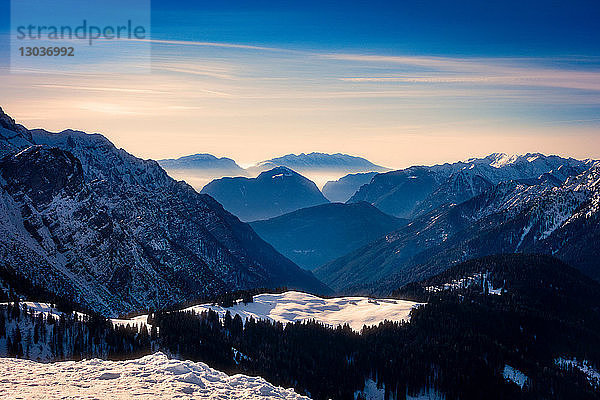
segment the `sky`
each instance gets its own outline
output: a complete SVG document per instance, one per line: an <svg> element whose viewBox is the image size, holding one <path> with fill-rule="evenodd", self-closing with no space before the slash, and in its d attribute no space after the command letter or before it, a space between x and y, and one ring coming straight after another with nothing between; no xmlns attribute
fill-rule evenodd
<svg viewBox="0 0 600 400"><path fill-rule="evenodd" d="M518 153L539 152L600 159L600 3L593 1L393 1L213 1L153 0L151 11L151 69L144 74L126 72L144 61L131 56L118 70L101 58L79 59L84 67L75 72L22 71L9 68L8 40L0 40L0 107L27 127L58 131L69 128L102 133L119 146L140 157L160 159L201 152L230 157L244 165L284 154L317 151L358 155L392 168L459 160L496 152ZM10 28L9 1L0 1L0 38L7 39Z"/></svg>

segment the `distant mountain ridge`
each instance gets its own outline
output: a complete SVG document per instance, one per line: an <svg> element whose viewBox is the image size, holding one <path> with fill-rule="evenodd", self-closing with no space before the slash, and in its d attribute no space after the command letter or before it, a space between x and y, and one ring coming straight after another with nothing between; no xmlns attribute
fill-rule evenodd
<svg viewBox="0 0 600 400"><path fill-rule="evenodd" d="M167 170L171 169L176 170L211 170L222 171L225 173L229 173L245 175L246 174L245 170L241 167L232 159L224 157L219 158L209 154L195 154L173 159L168 159L158 160L159 165L163 168Z"/></svg>
<svg viewBox="0 0 600 400"><path fill-rule="evenodd" d="M266 241L271 244L280 252L302 267L310 270L356 249L404 225L408 222L383 213L368 203L363 202L351 204L335 203L320 205L302 209L277 217L262 221L250 223L254 230Z"/></svg>
<svg viewBox="0 0 600 400"><path fill-rule="evenodd" d="M263 172L256 178L239 177L235 178L223 178L212 181L202 189L201 193L210 195L222 204L229 211L244 221L253 221L271 218L300 209L329 202L322 194L313 182L287 167L277 167L267 171Z"/></svg>
<svg viewBox="0 0 600 400"><path fill-rule="evenodd" d="M378 172L387 171L390 169L376 165L364 158L340 153L331 154L315 152L310 153L290 154L260 162L248 169L249 171L258 172L271 169L275 167L282 166L287 167L301 173L312 171L342 171L347 173L370 172Z"/></svg>
<svg viewBox="0 0 600 400"><path fill-rule="evenodd" d="M332 154L312 152L308 154L302 153L298 155L290 154L260 162L247 168L242 168L232 159L224 157L219 158L209 154L195 154L173 159L164 159L157 162L176 180L185 180L199 191L213 180L225 177L255 177L261 173L280 166L289 168L307 177L317 183L321 187L329 180L334 179L350 173L373 172L389 171L389 169L374 164L363 158L340 153Z"/></svg>
<svg viewBox="0 0 600 400"><path fill-rule="evenodd" d="M166 170L171 177L177 180L183 180L194 187L198 192L207 184L215 179L226 177L247 176L248 172L237 164L234 160L224 157L219 158L209 154L195 154L174 159L166 159L158 161L159 165Z"/></svg>
<svg viewBox="0 0 600 400"><path fill-rule="evenodd" d="M58 133L35 130L28 131L10 123L11 119L1 111L3 156L0 162L0 266L26 280L93 310L110 315L151 307L158 307L241 288L291 286L319 292L329 290L311 275L280 254L256 235L251 228L226 211L210 196L199 194L186 184L174 181L154 160L141 160L116 147L103 136L70 130Z"/></svg>

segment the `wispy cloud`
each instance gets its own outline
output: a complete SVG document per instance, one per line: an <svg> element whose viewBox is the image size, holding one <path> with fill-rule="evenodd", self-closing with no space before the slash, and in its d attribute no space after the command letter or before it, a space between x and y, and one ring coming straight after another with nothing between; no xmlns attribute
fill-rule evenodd
<svg viewBox="0 0 600 400"><path fill-rule="evenodd" d="M7 109L23 122L58 130L70 127L104 132L120 146L142 156L163 158L186 150L230 155L241 160L266 158L279 153L318 150L356 152L395 167L395 158L416 162L415 153L429 154L434 147L439 154L453 148L456 155L481 150L516 152L534 149L544 134L554 137L568 131L563 140L545 141L546 151L573 149L583 154L600 156L597 128L600 117L600 60L571 58L474 58L333 53L328 51L310 51L241 44L154 40L152 75L102 74L2 75L0 79Z"/></svg>
<svg viewBox="0 0 600 400"><path fill-rule="evenodd" d="M232 49L256 50L265 51L288 52L296 52L293 50L273 47L249 45L243 44L226 43L214 42L198 41L176 40L147 39L146 39L131 39L132 41L143 42L149 42L153 44L162 45L192 46L205 47L225 48Z"/></svg>
<svg viewBox="0 0 600 400"><path fill-rule="evenodd" d="M71 85L49 84L35 84L31 87L56 89L77 90L103 92L129 93L148 94L162 94L169 93L166 91L157 90L153 89L133 88L109 87L103 87L85 86Z"/></svg>

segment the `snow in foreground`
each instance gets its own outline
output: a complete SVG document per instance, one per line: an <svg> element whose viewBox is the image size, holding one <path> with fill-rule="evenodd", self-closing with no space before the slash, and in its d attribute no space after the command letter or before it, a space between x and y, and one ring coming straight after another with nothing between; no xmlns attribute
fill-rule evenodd
<svg viewBox="0 0 600 400"><path fill-rule="evenodd" d="M171 399L179 398L194 399L308 399L297 394L292 390L273 386L262 378L239 375L230 376L210 368L206 364L187 361L171 360L160 352L140 359L116 362L97 360L59 362L47 364L26 360L7 358L0 358L0 399L63 399L67 398L88 399Z"/></svg>
<svg viewBox="0 0 600 400"><path fill-rule="evenodd" d="M216 305L204 304L185 309L200 312L212 309L223 317L228 310L233 317L236 313L244 320L250 317L286 323L313 319L324 324L332 326L342 325L348 323L353 330L360 331L364 324L368 326L376 325L385 320L394 321L407 321L411 310L421 304L409 301L390 299L372 299L364 297L343 297L327 299L296 291L290 291L280 294L262 294L254 296L253 303L246 304L242 303L226 308Z"/></svg>

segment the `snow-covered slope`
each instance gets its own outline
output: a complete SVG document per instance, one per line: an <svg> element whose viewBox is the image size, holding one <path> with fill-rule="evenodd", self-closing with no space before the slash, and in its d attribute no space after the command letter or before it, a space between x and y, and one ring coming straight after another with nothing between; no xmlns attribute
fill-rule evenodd
<svg viewBox="0 0 600 400"><path fill-rule="evenodd" d="M0 398L5 399L51 400L58 399L142 399L146 400L193 399L263 399L267 400L284 399L308 399L297 394L293 390L273 386L262 378L239 375L230 376L209 367L205 364L168 359L163 353L156 353L139 359L113 362L96 359L76 362L71 361L46 364L20 359L0 358Z"/></svg>
<svg viewBox="0 0 600 400"><path fill-rule="evenodd" d="M31 134L22 126L16 124L14 120L3 112L2 108L0 108L0 157L15 151L17 151L25 146L31 145Z"/></svg>
<svg viewBox="0 0 600 400"><path fill-rule="evenodd" d="M457 204L479 195L498 183L509 180L526 181L542 179L560 184L570 176L579 174L591 165L591 161L532 153L511 156L501 153L495 153L483 158L475 158L464 161L431 166L414 166L406 169L375 175L369 184L363 185L348 202L368 201L387 213L400 217L409 218L422 215L444 204Z"/></svg>
<svg viewBox="0 0 600 400"><path fill-rule="evenodd" d="M215 311L223 318L228 310L233 316L237 314L244 320L249 317L286 323L313 319L327 325L334 326L347 324L353 329L359 332L363 325L376 325L385 320L392 321L405 321L409 319L410 311L421 304L409 301L390 299L373 299L365 297L354 297L322 298L301 292L289 291L281 294L262 294L254 296L253 302L245 304L241 302L231 307L226 308L216 305L205 304L192 307L186 310L193 310L198 313L211 309Z"/></svg>

